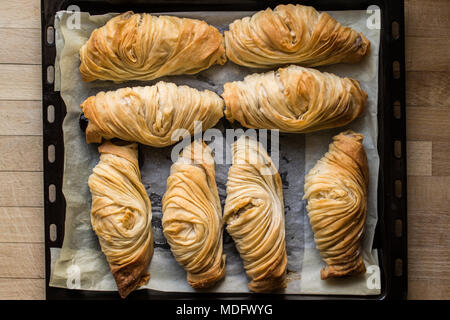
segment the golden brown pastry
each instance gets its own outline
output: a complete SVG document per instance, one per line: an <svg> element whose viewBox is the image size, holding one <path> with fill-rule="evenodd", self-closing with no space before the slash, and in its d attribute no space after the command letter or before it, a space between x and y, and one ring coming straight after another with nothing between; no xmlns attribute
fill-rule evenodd
<svg viewBox="0 0 450 320"><path fill-rule="evenodd" d="M285 238L285 220L281 178L271 160L261 144L255 140L243 135L232 145L233 163L228 172L227 195L224 211L224 219L227 231L232 237L243 261L246 274L250 278L249 289L255 292L267 292L279 290L286 287L286 272L287 260Z"/></svg>
<svg viewBox="0 0 450 320"><path fill-rule="evenodd" d="M151 222L152 218L151 204L141 179L138 163L138 152L136 143L121 146L115 145L110 142L106 142L99 147L100 159L89 178L88 183L92 196L91 219L92 226L99 239L102 251L105 255L117 285L120 296L124 298L139 286L146 284L149 279L148 267L153 253L153 239Z"/></svg>
<svg viewBox="0 0 450 320"><path fill-rule="evenodd" d="M86 130L86 139L88 143L100 143L104 139L118 138L126 141L137 142L155 147L165 147L173 144L188 134L194 134L196 122L200 122L203 130L210 128L216 124L223 115L223 100L214 92L207 90L201 91L185 86L178 86L174 84L160 81L154 86L122 88L115 91L101 92L87 99L80 105L85 116L89 121Z"/></svg>
<svg viewBox="0 0 450 320"><path fill-rule="evenodd" d="M163 215L162 222L164 234L178 263L187 271L187 280L192 287L197 289L210 287L225 276L225 257L222 253L222 234L223 230L222 211L215 179L214 161L210 148L203 143L195 141L183 149L178 160L172 165L167 183L167 190L162 199L162 207Z"/></svg>
<svg viewBox="0 0 450 320"><path fill-rule="evenodd" d="M111 80L115 82L122 82L130 80L149 80L168 75L195 74L217 63L221 65L226 62L225 50L221 33L215 28L203 21L172 16L155 16L148 14L135 14L130 11L110 19L104 26L93 31L89 39L80 49L80 57L81 61L80 70L83 81L106 80Z"/></svg>
<svg viewBox="0 0 450 320"><path fill-rule="evenodd" d="M229 31L225 31L225 44L227 57L234 63L248 67L267 68L285 64L297 64L308 67L341 63L357 63L369 52L370 42L364 35L348 27L342 26L327 13L319 13L313 7L288 4L290 5L279 5L273 10L269 8L258 12L252 16L239 19L230 24Z"/></svg>
<svg viewBox="0 0 450 320"><path fill-rule="evenodd" d="M367 157L362 144L363 136L352 131L346 131L334 137L328 151L309 172L305 178L305 192L304 199L308 200L307 211L314 234L315 243L323 259L327 265L321 272L321 279L365 273L366 269L361 256L361 240L364 230L367 206L367 197L369 177Z"/></svg>
<svg viewBox="0 0 450 320"><path fill-rule="evenodd" d="M289 132L302 133L343 126L349 123L359 116L364 112L367 99L367 94L361 88L357 81L349 78L341 78L331 73L323 73L318 70L292 65L288 67L261 74L254 74L246 76L243 81L237 81L225 84L223 95L226 104L225 117L232 122L236 120L245 127L249 128L278 129L283 132Z"/></svg>

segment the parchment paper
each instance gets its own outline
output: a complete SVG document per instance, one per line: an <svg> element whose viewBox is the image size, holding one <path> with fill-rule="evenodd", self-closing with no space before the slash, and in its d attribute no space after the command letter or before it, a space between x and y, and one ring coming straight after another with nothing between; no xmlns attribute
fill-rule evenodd
<svg viewBox="0 0 450 320"><path fill-rule="evenodd" d="M377 216L377 185L379 162L376 145L378 132L377 119L379 30L366 28L367 11L335 11L328 13L341 23L364 33L371 43L370 53L361 63L353 65L334 65L318 69L357 79L369 96L365 115L346 127L309 134L280 134L279 169L283 182L286 224L286 239L288 258L288 284L285 294L342 294L365 295L379 294L379 287L372 283L380 283L379 278L377 252L372 246ZM51 286L91 290L116 290L115 283L90 222L90 211L91 197L87 183L88 178L99 159L96 145L88 145L79 126L80 105L86 98L99 92L127 86L151 85L161 80L188 85L200 89L209 89L219 94L223 93L223 84L228 81L241 80L248 74L262 71L238 66L229 61L223 66L214 66L194 76L176 76L160 78L153 81L117 84L101 81L83 84L79 71L79 49L87 40L94 29L103 25L115 14L91 16L87 13L80 13L81 28L71 29L66 20L74 13L62 11L57 13L55 21L57 54L55 65L55 88L60 91L67 108L67 115L63 124L65 152L63 191L66 202L65 234L62 248L51 248ZM307 203L302 200L305 174L328 149L332 136L348 128L364 134L364 145L369 159L370 179L367 219L363 245L363 256L368 272L364 275L350 278L324 281L320 280L320 270L324 265L315 246L305 207ZM170 157L173 146L162 149L140 146L142 179L152 202L152 224L155 241L155 250L149 269L151 276L150 281L143 288L175 292L196 292L187 284L185 271L177 264L163 235L161 225L161 199L165 191L167 179L172 162ZM226 256L226 278L210 290L217 292L248 292L246 277L241 260L229 235L224 233L224 252ZM253 12L198 12L194 13L169 13L178 16L202 19L215 26L222 32L236 19L253 14ZM226 196L227 164L216 164L216 181L223 206ZM215 127L223 132L227 128L239 128L223 119Z"/></svg>

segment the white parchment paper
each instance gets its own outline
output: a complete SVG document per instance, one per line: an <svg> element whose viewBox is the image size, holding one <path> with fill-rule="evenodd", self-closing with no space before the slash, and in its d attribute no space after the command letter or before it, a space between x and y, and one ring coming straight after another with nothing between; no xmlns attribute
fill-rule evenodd
<svg viewBox="0 0 450 320"><path fill-rule="evenodd" d="M282 178L286 219L286 239L288 258L288 283L285 294L338 294L369 295L380 294L377 252L372 246L377 218L377 191L379 160L377 150L377 115L379 30L367 28L368 14L364 11L333 11L328 13L343 24L362 32L371 42L370 54L360 63L355 65L337 65L322 67L317 69L357 79L369 96L365 115L346 127L307 134L280 134L279 171ZM79 126L80 104L88 97L100 91L112 90L126 86L151 85L161 80L187 85L200 89L209 89L221 95L225 82L243 79L247 75L261 70L244 68L228 62L223 66L214 66L196 75L164 77L153 81L116 84L108 81L82 82L79 70L79 49L88 39L93 30L105 24L114 14L92 16L87 13L80 13L80 28L73 24L73 12L58 12L55 20L57 55L55 63L55 90L59 90L67 108L67 115L63 123L65 154L63 188L66 204L65 234L62 248L51 248L51 286L91 290L116 290L115 283L90 222L90 211L91 197L87 183L88 178L99 159L96 145L88 145ZM370 178L367 219L363 245L363 256L368 272L364 275L344 279L320 280L320 270L324 265L315 246L306 210L306 202L302 200L305 174L328 149L332 136L349 128L365 135L364 144L369 160ZM187 283L185 272L174 259L163 235L161 225L161 199L166 187L166 182L172 162L170 157L173 146L159 149L140 145L142 179L152 202L152 226L155 237L155 251L149 269L151 276L150 281L143 288L175 292L195 292ZM224 233L224 252L226 256L226 278L209 291L222 292L248 292L246 277L241 260L229 235ZM193 12L169 14L185 17L202 19L215 26L222 32L236 19L253 14L253 12ZM216 164L216 181L223 206L226 195L227 164ZM222 119L215 127L223 132L226 128L237 127Z"/></svg>

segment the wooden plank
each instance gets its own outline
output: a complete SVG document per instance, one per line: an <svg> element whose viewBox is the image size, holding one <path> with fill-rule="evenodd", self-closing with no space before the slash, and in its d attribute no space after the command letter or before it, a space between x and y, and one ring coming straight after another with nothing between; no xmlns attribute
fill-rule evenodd
<svg viewBox="0 0 450 320"><path fill-rule="evenodd" d="M418 107L408 107L406 110L406 123L407 141L416 140L431 141L434 143L438 141L441 142L450 141L450 108L446 107L437 107L422 106Z"/></svg>
<svg viewBox="0 0 450 320"><path fill-rule="evenodd" d="M408 141L407 144L407 174L413 176L432 176L432 142L428 141Z"/></svg>
<svg viewBox="0 0 450 320"><path fill-rule="evenodd" d="M2 156L0 159L0 171L42 171L43 165L43 147L42 136L0 136L0 147L2 151Z"/></svg>
<svg viewBox="0 0 450 320"><path fill-rule="evenodd" d="M44 242L44 212L43 208L0 207L0 242Z"/></svg>
<svg viewBox="0 0 450 320"><path fill-rule="evenodd" d="M0 246L0 278L34 278L43 279L45 276L45 248L43 243L2 243Z"/></svg>
<svg viewBox="0 0 450 320"><path fill-rule="evenodd" d="M0 64L0 100L42 100L41 83L42 79L41 72L41 65L22 65Z"/></svg>
<svg viewBox="0 0 450 320"><path fill-rule="evenodd" d="M414 37L406 37L405 42L405 51L406 71L450 71L450 38Z"/></svg>
<svg viewBox="0 0 450 320"><path fill-rule="evenodd" d="M428 257L415 254L424 251L423 246L433 246L446 243L442 237L448 225L448 216L440 211L430 211L420 198L431 199L431 207L440 207L439 200L433 200L432 189L432 179L425 177L410 178L408 192L408 239L410 246L422 246L416 252L415 248L409 258L409 263L414 265L410 268L408 298L413 299L448 299L450 295L450 281L441 279L432 280L424 274L427 270L421 265L421 261L427 261ZM448 76L444 73L433 74L422 72L409 72L406 79L407 83L407 139L433 141L433 152L436 152L437 145L435 141L449 141L450 137L449 125L450 121L448 110L448 93L449 85ZM405 4L406 36L433 38L429 40L420 38L406 39L407 50L406 61L406 70L436 70L449 57L435 54L435 50L442 53L442 47L436 38L444 38L443 43L447 43L450 35L450 2L446 0L430 0L426 2L419 0L406 0ZM445 199L443 192L438 191L434 198ZM421 180L425 180L424 192L420 192ZM421 208L425 211L416 211L411 209L413 205ZM445 189L445 183L438 184ZM448 70L448 66L444 66L444 70ZM433 161L433 174L435 169ZM418 106L413 108L409 106Z"/></svg>
<svg viewBox="0 0 450 320"><path fill-rule="evenodd" d="M0 1L0 27L5 28L35 28L39 29L41 25L40 18L40 1L32 0L17 0L13 1Z"/></svg>
<svg viewBox="0 0 450 320"><path fill-rule="evenodd" d="M450 258L449 248L436 248L428 247L425 249L422 247L415 247L409 246L408 251L408 277L412 280L438 280L450 282L450 270L448 267L448 262Z"/></svg>
<svg viewBox="0 0 450 320"><path fill-rule="evenodd" d="M40 33L40 29L22 29L0 28L0 39L2 39L2 46L0 46L0 63L17 64L41 64L41 45L40 41L41 37Z"/></svg>
<svg viewBox="0 0 450 320"><path fill-rule="evenodd" d="M439 211L427 210L419 211L410 208L408 211L408 246L416 248L422 247L423 248L450 248L450 235L448 232L448 227L450 224L450 211Z"/></svg>
<svg viewBox="0 0 450 320"><path fill-rule="evenodd" d="M440 280L422 280L408 279L408 300L448 300L450 296L450 281Z"/></svg>
<svg viewBox="0 0 450 320"><path fill-rule="evenodd" d="M435 37L447 38L450 37L450 2L447 0L429 0L425 1L421 0L407 0L405 3L405 22L406 24L405 28L406 36L412 36Z"/></svg>
<svg viewBox="0 0 450 320"><path fill-rule="evenodd" d="M421 71L417 72L406 72L406 100L407 106L421 106L442 107L447 108L450 104L450 85L450 72L426 72Z"/></svg>
<svg viewBox="0 0 450 320"><path fill-rule="evenodd" d="M42 122L42 101L16 101L0 100L0 135L42 135L43 131Z"/></svg>
<svg viewBox="0 0 450 320"><path fill-rule="evenodd" d="M0 206L6 206L10 207L13 206L18 207L22 206L29 207L43 207L43 172L0 172L0 181L2 182L0 185Z"/></svg>
<svg viewBox="0 0 450 320"><path fill-rule="evenodd" d="M18 279L0 278L0 300L45 300L45 279Z"/></svg>
<svg viewBox="0 0 450 320"><path fill-rule="evenodd" d="M407 186L408 195L407 200L407 205L410 210L423 211L443 211L448 212L450 200L450 176L409 176Z"/></svg>
<svg viewBox="0 0 450 320"><path fill-rule="evenodd" d="M432 159L433 167L432 173L436 176L450 176L450 142L433 142L433 155ZM446 131L450 131L450 128L449 130Z"/></svg>

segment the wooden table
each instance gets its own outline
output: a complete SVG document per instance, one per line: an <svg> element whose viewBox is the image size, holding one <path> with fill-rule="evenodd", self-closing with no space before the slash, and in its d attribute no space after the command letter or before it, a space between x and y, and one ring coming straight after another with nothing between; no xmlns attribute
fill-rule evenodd
<svg viewBox="0 0 450 320"><path fill-rule="evenodd" d="M405 8L406 24L407 145L408 177L408 253L409 299L450 299L450 108L450 0L406 0ZM40 0L20 0L12 1L0 0L0 182L0 278L0 299L45 299L44 235L42 141Z"/></svg>

